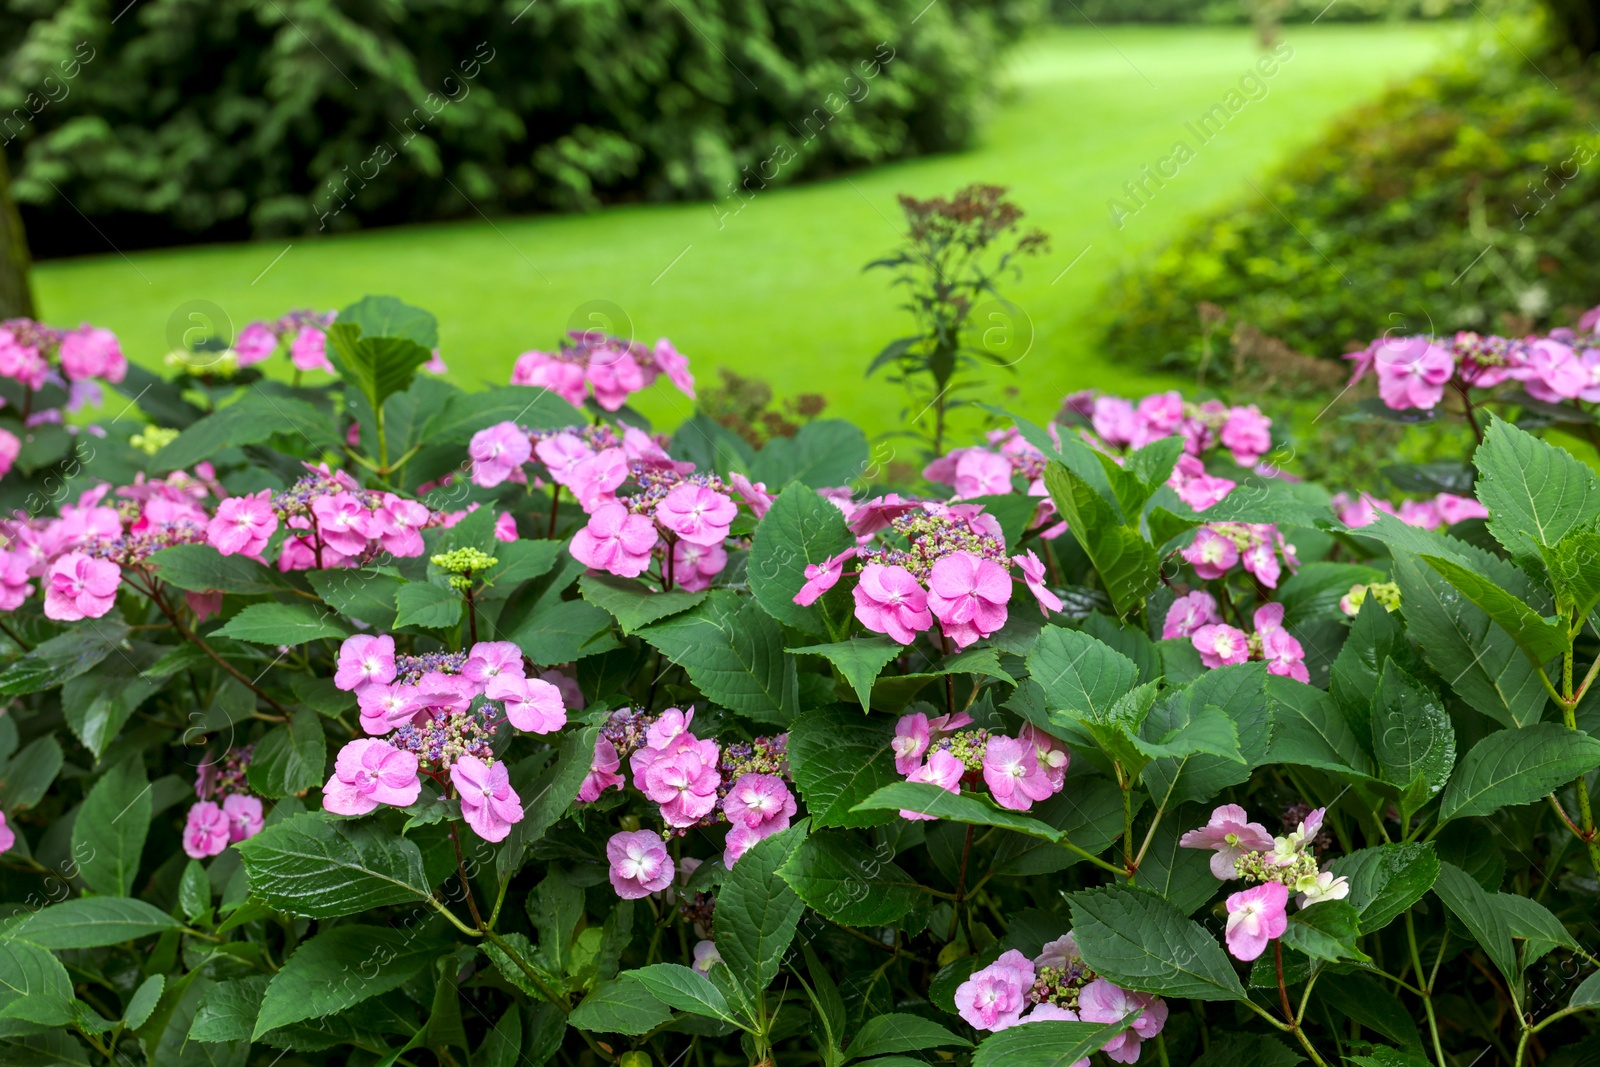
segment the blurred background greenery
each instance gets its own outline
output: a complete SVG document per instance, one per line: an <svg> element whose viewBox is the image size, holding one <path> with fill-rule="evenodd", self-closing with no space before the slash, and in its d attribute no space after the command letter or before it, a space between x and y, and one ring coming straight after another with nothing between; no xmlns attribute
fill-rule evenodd
<svg viewBox="0 0 1600 1067"><path fill-rule="evenodd" d="M391 1L5 0L0 9L0 127L16 211L33 254L32 295L41 319L111 326L134 360L158 362L196 314L221 314L235 329L294 307L335 308L369 292L391 292L440 316L442 355L462 382L505 381L513 357L579 325L674 341L708 382L714 367L765 380L780 397L813 392L876 432L894 427L902 414L862 377L867 362L908 325L885 276L860 269L901 242L896 193L930 197L972 182L1001 183L1052 241L987 314L1013 373L989 371L1021 411L1047 416L1067 390L1092 386L1135 394L1201 377L1211 387L1305 393L1339 380L1338 354L1385 330L1507 329L1562 321L1600 299L1596 246L1595 4L1428 0L854 0ZM686 403L652 389L641 409L669 427L689 414Z"/></svg>

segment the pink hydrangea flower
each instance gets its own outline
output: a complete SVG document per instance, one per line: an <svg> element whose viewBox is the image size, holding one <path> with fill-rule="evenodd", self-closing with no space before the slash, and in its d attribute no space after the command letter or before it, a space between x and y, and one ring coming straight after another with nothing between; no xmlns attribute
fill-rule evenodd
<svg viewBox="0 0 1600 1067"><path fill-rule="evenodd" d="M995 963L973 973L956 991L955 1000L958 1012L967 1023L977 1029L992 1032L1006 1029L1018 1022L1028 1005L1026 995L1035 980L1033 963L1018 950L1007 950Z"/></svg>
<svg viewBox="0 0 1600 1067"><path fill-rule="evenodd" d="M921 766L923 756L928 750L932 738L927 716L919 711L900 716L896 724L895 737L891 743L891 749L894 753L896 770L900 775L910 775Z"/></svg>
<svg viewBox="0 0 1600 1067"><path fill-rule="evenodd" d="M263 806L261 800L257 797L240 794L232 794L223 799L222 810L228 821L230 843L236 843L250 838L258 834L264 825Z"/></svg>
<svg viewBox="0 0 1600 1067"><path fill-rule="evenodd" d="M1033 550L1029 549L1025 553L1012 557L1012 562L1016 564L1022 573L1025 585L1038 601L1043 614L1048 618L1050 611L1061 611L1063 604L1059 597L1047 588L1044 583L1046 576L1045 566Z"/></svg>
<svg viewBox="0 0 1600 1067"><path fill-rule="evenodd" d="M610 882L621 899L640 899L670 887L675 873L675 865L661 836L653 830L642 829L634 832L619 832L609 839L606 846Z"/></svg>
<svg viewBox="0 0 1600 1067"><path fill-rule="evenodd" d="M1001 629L1007 620L1007 606L1012 590L1012 582L1005 568L993 561L965 552L956 552L937 561L931 569L928 580L927 606L940 621L944 633L962 648Z"/></svg>
<svg viewBox="0 0 1600 1067"><path fill-rule="evenodd" d="M885 634L903 645L911 644L916 634L932 626L933 617L928 608L928 595L911 573L901 566L870 563L861 572L860 580L853 592L855 600L855 616L869 631Z"/></svg>
<svg viewBox="0 0 1600 1067"><path fill-rule="evenodd" d="M461 676L480 686L486 686L498 678L523 678L525 674L522 651L515 643L507 641L489 641L474 643L461 670Z"/></svg>
<svg viewBox="0 0 1600 1067"><path fill-rule="evenodd" d="M1401 522L1413 527L1429 530L1437 529L1442 524L1442 518L1434 501L1428 500L1419 501L1407 499L1400 504L1397 515Z"/></svg>
<svg viewBox="0 0 1600 1067"><path fill-rule="evenodd" d="M1204 590L1198 590L1175 599L1168 611L1163 624L1162 638L1166 640L1191 637L1200 627L1220 621L1217 604L1214 597Z"/></svg>
<svg viewBox="0 0 1600 1067"><path fill-rule="evenodd" d="M271 505L272 491L264 489L254 494L232 497L222 502L207 526L207 541L223 556L238 554L253 557L259 556L278 527L278 518Z"/></svg>
<svg viewBox="0 0 1600 1067"><path fill-rule="evenodd" d="M925 763L913 771L906 779L911 782L934 784L950 793L959 793L961 780L967 771L963 762L944 749L940 749L933 752ZM937 817L905 809L898 812L904 819L920 821L934 821Z"/></svg>
<svg viewBox="0 0 1600 1067"><path fill-rule="evenodd" d="M29 582L30 568L28 557L24 552L0 549L0 611L13 611L20 607L34 591L34 586Z"/></svg>
<svg viewBox="0 0 1600 1067"><path fill-rule="evenodd" d="M560 729L567 723L567 715L560 691L554 684L541 680L505 675L489 681L485 694L488 699L503 701L507 719L518 730L538 734L548 734Z"/></svg>
<svg viewBox="0 0 1600 1067"><path fill-rule="evenodd" d="M598 737L591 766L578 792L578 800L587 803L595 802L606 789L614 787L621 789L625 782L624 776L619 773L620 758L613 743L604 737Z"/></svg>
<svg viewBox="0 0 1600 1067"><path fill-rule="evenodd" d="M1095 432L1106 444L1116 447L1132 444L1140 435L1139 421L1133 405L1127 400L1115 397L1101 396L1093 399L1090 420Z"/></svg>
<svg viewBox="0 0 1600 1067"><path fill-rule="evenodd" d="M1438 514L1445 524L1452 525L1470 519L1486 519L1488 515L1487 509L1475 499L1447 493L1438 493L1433 502Z"/></svg>
<svg viewBox="0 0 1600 1067"><path fill-rule="evenodd" d="M730 869L744 853L759 841L789 827L797 805L792 793L782 779L772 775L747 772L736 781L724 801L723 808L731 827L726 839L724 865Z"/></svg>
<svg viewBox="0 0 1600 1067"><path fill-rule="evenodd" d="M116 564L107 560L91 558L81 551L73 551L57 558L50 566L45 583L44 615L55 621L75 621L104 616L113 606L121 578L120 570Z"/></svg>
<svg viewBox="0 0 1600 1067"><path fill-rule="evenodd" d="M1527 392L1536 399L1549 403L1559 403L1576 398L1589 384L1589 374L1570 346L1560 341L1549 338L1540 338L1529 345L1525 363L1512 375L1523 381Z"/></svg>
<svg viewBox="0 0 1600 1067"><path fill-rule="evenodd" d="M1114 1062L1133 1063L1139 1059L1141 1042L1156 1036L1164 1027L1169 1010L1163 999L1152 995L1125 990L1102 978L1096 978L1084 986L1079 992L1079 1015L1084 1022L1113 1023L1139 1012L1131 1027L1102 1047L1102 1051Z"/></svg>
<svg viewBox="0 0 1600 1067"><path fill-rule="evenodd" d="M337 660L335 679L336 688L346 691L358 691L366 685L391 683L396 676L394 637L387 635L356 635L346 639L341 645Z"/></svg>
<svg viewBox="0 0 1600 1067"><path fill-rule="evenodd" d="M1247 407L1232 407L1219 433L1220 442L1232 452L1236 463L1243 467L1253 467L1260 457L1271 450L1270 419L1263 415L1254 404Z"/></svg>
<svg viewBox="0 0 1600 1067"><path fill-rule="evenodd" d="M714 809L717 803L717 789L721 781L716 759L709 759L698 743L660 756L644 768L642 790L649 799L660 806L662 818L670 827L691 827Z"/></svg>
<svg viewBox="0 0 1600 1067"><path fill-rule="evenodd" d="M373 532L371 523L372 513L351 492L341 492L316 498L312 501L311 509L317 525L317 531L326 545L336 551L348 556L358 555L366 549L369 538Z"/></svg>
<svg viewBox="0 0 1600 1067"><path fill-rule="evenodd" d="M1197 510L1203 510L1215 504L1227 496L1236 486L1235 481L1209 474L1200 459L1186 453L1180 456L1167 483L1184 503Z"/></svg>
<svg viewBox="0 0 1600 1067"><path fill-rule="evenodd" d="M522 354L515 362L510 380L511 384L532 386L546 389L561 397L574 406L582 407L586 394L585 370L581 364L538 351L530 351Z"/></svg>
<svg viewBox="0 0 1600 1067"><path fill-rule="evenodd" d="M576 434L570 431L562 431L551 436L543 438L533 446L535 454L548 470L552 481L563 486L568 485L573 471L584 461L595 454L595 450Z"/></svg>
<svg viewBox="0 0 1600 1067"><path fill-rule="evenodd" d="M1281 574L1281 566L1275 547L1270 541L1258 540L1250 545L1240 556L1244 569L1256 577L1266 588L1275 589Z"/></svg>
<svg viewBox="0 0 1600 1067"><path fill-rule="evenodd" d="M326 335L320 328L313 326L305 326L299 331L291 345L291 362L296 369L303 372L320 370L332 373L334 369L326 354Z"/></svg>
<svg viewBox="0 0 1600 1067"><path fill-rule="evenodd" d="M1200 627L1189 639L1200 654L1201 661L1208 669L1246 662L1249 657L1249 645L1247 635L1237 628L1219 623Z"/></svg>
<svg viewBox="0 0 1600 1067"><path fill-rule="evenodd" d="M744 503L758 520L764 518L776 498L768 492L763 482L752 482L743 474L736 471L730 473L726 480L739 497L740 501Z"/></svg>
<svg viewBox="0 0 1600 1067"><path fill-rule="evenodd" d="M1441 401L1444 387L1455 370L1454 360L1449 350L1425 337L1412 337L1376 342L1373 349L1373 364L1378 374L1380 395L1386 405L1396 410L1433 408Z"/></svg>
<svg viewBox="0 0 1600 1067"><path fill-rule="evenodd" d="M983 760L983 776L996 803L1008 810L1028 811L1034 802L1046 799L1054 794L1049 777L1040 765L1036 746L1030 741L995 735L988 739Z"/></svg>
<svg viewBox="0 0 1600 1067"><path fill-rule="evenodd" d="M682 539L698 544L708 545L719 544L728 536L730 526L737 513L737 506L726 495L703 486L685 483L671 489L656 506L654 513L661 525Z"/></svg>
<svg viewBox="0 0 1600 1067"><path fill-rule="evenodd" d="M629 395L646 387L643 372L631 354L625 350L613 347L594 350L584 374L593 391L596 402L605 410L613 412L624 406Z"/></svg>
<svg viewBox="0 0 1600 1067"><path fill-rule="evenodd" d="M513 422L503 422L473 434L468 447L468 454L472 462L472 479L475 484L486 487L498 486L520 470L532 457L533 449L527 433Z"/></svg>
<svg viewBox="0 0 1600 1067"><path fill-rule="evenodd" d="M126 373L127 364L115 335L110 330L86 326L67 333L61 340L58 355L64 377L75 382L97 377L115 383L123 381Z"/></svg>
<svg viewBox="0 0 1600 1067"><path fill-rule="evenodd" d="M505 763L497 761L492 766L471 755L462 755L451 767L451 780L459 794L464 820L483 839L498 843L509 834L511 826L521 821L525 815L519 797L511 785Z"/></svg>
<svg viewBox="0 0 1600 1067"><path fill-rule="evenodd" d="M15 832L8 826L5 814L0 811L0 853L7 852L15 846L16 840Z"/></svg>
<svg viewBox="0 0 1600 1067"><path fill-rule="evenodd" d="M1011 462L1005 457L982 448L969 448L961 451L953 472L954 499L964 499L992 495L1006 495L1013 491Z"/></svg>
<svg viewBox="0 0 1600 1067"><path fill-rule="evenodd" d="M587 566L625 577L636 577L649 568L652 551L658 539L655 526L648 517L630 513L624 504L610 503L599 507L590 515L586 526L575 534L570 546L572 556Z"/></svg>
<svg viewBox="0 0 1600 1067"><path fill-rule="evenodd" d="M230 822L222 808L212 801L201 801L189 809L182 838L185 853L192 858L199 859L217 855L225 850L230 841Z"/></svg>
<svg viewBox="0 0 1600 1067"><path fill-rule="evenodd" d="M1279 882L1268 882L1230 895L1226 900L1227 916L1225 938L1229 952L1237 959L1248 962L1258 959L1270 941L1281 936L1287 927L1286 905L1288 898L1287 888Z"/></svg>
<svg viewBox="0 0 1600 1067"><path fill-rule="evenodd" d="M370 736L381 736L415 717L417 709L414 699L415 690L411 687L381 683L369 683L358 687L357 694L360 722L364 731Z"/></svg>
<svg viewBox="0 0 1600 1067"><path fill-rule="evenodd" d="M427 506L416 501L403 499L393 494L384 494L384 504L371 516L371 531L378 537L382 549L391 555L402 558L413 558L422 554L424 547L421 531L433 515Z"/></svg>
<svg viewBox="0 0 1600 1067"><path fill-rule="evenodd" d="M1058 740L1032 724L1025 724L1020 731L1020 739L1034 747L1040 770L1048 784L1051 793L1059 792L1063 786L1066 771L1070 763L1070 751Z"/></svg>
<svg viewBox="0 0 1600 1067"><path fill-rule="evenodd" d="M856 556L858 548L852 547L834 556L829 557L819 564L807 564L804 570L806 581L793 599L796 604L803 606L809 606L835 585L841 576L843 564Z"/></svg>
<svg viewBox="0 0 1600 1067"><path fill-rule="evenodd" d="M1196 573L1203 579L1210 580L1222 577L1240 560L1239 551L1235 542L1209 526L1202 526L1197 530L1193 542L1181 552L1182 557L1195 567Z"/></svg>
<svg viewBox="0 0 1600 1067"><path fill-rule="evenodd" d="M14 434L0 427L0 478L9 472L20 453L21 447L21 440Z"/></svg>
<svg viewBox="0 0 1600 1067"><path fill-rule="evenodd" d="M1250 821L1244 808L1238 805L1230 804L1216 807L1206 826L1183 834L1179 842L1182 847L1215 850L1210 862L1212 872L1219 880L1230 880L1239 877L1235 867L1236 861L1248 853L1266 851L1273 849L1274 839L1263 825Z"/></svg>
<svg viewBox="0 0 1600 1067"><path fill-rule="evenodd" d="M679 390L692 400L696 397L694 379L689 369L689 360L675 349L669 340L662 338L656 342L652 354L655 364Z"/></svg>
<svg viewBox="0 0 1600 1067"><path fill-rule="evenodd" d="M714 578L725 570L728 560L727 552L721 544L708 546L680 540L673 547L673 580L678 588L692 592L709 588Z"/></svg>
<svg viewBox="0 0 1600 1067"><path fill-rule="evenodd" d="M605 448L587 457L573 466L568 473L566 484L581 507L591 513L600 506L616 501L614 491L626 481L630 473L626 452L619 448Z"/></svg>
<svg viewBox="0 0 1600 1067"><path fill-rule="evenodd" d="M1305 654L1302 644L1285 629L1278 628L1261 633L1262 658L1267 662L1269 674L1291 678L1302 683L1309 683L1309 672L1304 662Z"/></svg>
<svg viewBox="0 0 1600 1067"><path fill-rule="evenodd" d="M262 322L252 322L243 329L235 340L233 347L239 368L249 367L270 357L279 347L279 339L271 327Z"/></svg>
<svg viewBox="0 0 1600 1067"><path fill-rule="evenodd" d="M344 815L362 815L374 811L381 803L402 807L415 803L421 791L417 757L384 741L372 738L359 738L345 744L336 759L335 773L323 787L325 810Z"/></svg>

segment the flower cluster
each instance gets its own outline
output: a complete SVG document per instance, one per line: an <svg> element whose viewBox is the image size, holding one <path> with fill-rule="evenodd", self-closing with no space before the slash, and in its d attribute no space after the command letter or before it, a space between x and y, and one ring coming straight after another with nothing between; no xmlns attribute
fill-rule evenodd
<svg viewBox="0 0 1600 1067"><path fill-rule="evenodd" d="M955 999L958 1012L975 1029L994 1032L1037 1021L1079 1021L1110 1024L1135 1016L1129 1028L1100 1049L1114 1063L1135 1063L1140 1058L1141 1044L1162 1032L1169 1011L1165 1002L1157 996L1122 989L1094 972L1083 961L1071 932L1043 946L1039 955L1031 960L1017 949L1007 950L993 964L976 971L956 989ZM1082 1058L1067 1067L1089 1067L1089 1058Z"/></svg>
<svg viewBox="0 0 1600 1067"><path fill-rule="evenodd" d="M1218 447L1229 450L1235 463L1244 468L1254 467L1271 448L1271 421L1255 405L1230 407L1218 401L1188 402L1176 391L1150 395L1136 402L1086 391L1066 397L1062 414L1075 415L1087 421L1098 441L1114 452L1138 448L1174 435L1184 437L1186 453L1197 458Z"/></svg>
<svg viewBox="0 0 1600 1067"><path fill-rule="evenodd" d="M18 431L49 423L63 424L64 414L101 401L102 394L96 380L114 383L123 381L128 367L114 333L87 325L71 330L55 329L29 319L0 320L0 377L14 380L28 392L16 413ZM22 441L17 433L0 425L0 478L7 474L21 452ZM48 386L65 391L65 406L42 402ZM7 403L0 397L0 409Z"/></svg>
<svg viewBox="0 0 1600 1067"><path fill-rule="evenodd" d="M897 771L909 781L936 785L950 793L959 793L964 783L974 787L981 779L998 805L1012 810L1023 811L1061 791L1071 754L1059 741L1029 724L1015 738L982 729L964 730L974 722L964 711L931 718L920 712L911 712L898 719L892 747ZM904 809L899 813L908 820L930 820L935 817Z"/></svg>
<svg viewBox="0 0 1600 1067"><path fill-rule="evenodd" d="M653 348L595 331L571 331L555 352L529 351L516 358L510 384L545 388L580 408L589 394L606 411L617 411L625 405L630 395L653 384L663 374L685 395L694 399L694 381L687 358L680 354L667 339L659 339Z"/></svg>
<svg viewBox="0 0 1600 1067"><path fill-rule="evenodd" d="M1246 963L1259 957L1272 940L1282 935L1287 926L1286 906L1291 892L1298 894L1297 906L1302 909L1324 901L1344 899L1349 893L1348 880L1320 867L1314 850L1325 813L1321 808L1308 812L1288 835L1273 837L1262 824L1249 821L1248 813L1239 805L1229 804L1216 807L1205 827L1184 833L1179 842L1183 847L1212 850L1211 871L1221 881L1240 879L1258 884L1228 896L1225 938L1230 954Z"/></svg>
<svg viewBox="0 0 1600 1067"><path fill-rule="evenodd" d="M1250 634L1223 622L1215 598L1203 589L1177 597L1170 607L1163 624L1163 639L1189 639L1206 667L1213 668L1255 660L1265 661L1271 674L1292 678L1301 682L1310 682L1303 647L1283 626L1285 609L1282 603L1267 603L1256 609L1253 616L1254 632Z"/></svg>
<svg viewBox="0 0 1600 1067"><path fill-rule="evenodd" d="M1010 558L998 523L978 505L905 500L891 494L850 510L849 527L862 539L885 530L899 537L897 543L858 546L805 569L806 581L793 600L807 606L834 586L843 574L843 564L854 558L863 562L853 593L856 619L868 630L908 645L938 620L942 636L961 649L1000 630L1006 623L1014 583L1009 569L1015 564L1044 612L1061 609L1061 600L1045 586L1045 567L1032 550Z"/></svg>
<svg viewBox="0 0 1600 1067"><path fill-rule="evenodd" d="M1370 595L1387 611L1391 613L1399 609L1400 603L1400 591L1397 583L1388 582L1384 583L1356 584L1339 600L1339 607L1344 614L1353 617L1357 615L1366 598Z"/></svg>
<svg viewBox="0 0 1600 1067"><path fill-rule="evenodd" d="M584 527L576 532L570 546L571 555L588 567L624 577L639 577L659 554L663 587L702 590L727 566L728 558L724 545L739 510L728 485L714 475L684 474L674 469L636 466L633 475L638 491L594 506Z"/></svg>
<svg viewBox="0 0 1600 1067"><path fill-rule="evenodd" d="M1397 505L1390 501L1376 498L1364 493L1354 497L1346 493L1333 494L1331 505L1340 522L1351 528L1360 528L1376 522L1380 512L1394 516L1408 525L1432 531L1470 519L1483 519L1488 517L1487 509L1474 498L1441 492L1430 499L1402 501Z"/></svg>
<svg viewBox="0 0 1600 1067"><path fill-rule="evenodd" d="M288 490L274 493L267 490L223 501L207 529L209 542L224 555L241 554L257 559L281 521L291 532L283 541L276 566L283 572L354 565L381 552L397 557L415 557L423 554L422 528L450 525L445 515L391 493L363 490L345 471L331 472L325 467L312 467Z"/></svg>
<svg viewBox="0 0 1600 1067"><path fill-rule="evenodd" d="M964 500L987 496L1007 495L1016 490L1015 479L1025 483L1027 495L1040 498L1039 507L1030 524L1030 529L1043 527L1038 535L1050 541L1066 532L1066 523L1050 521L1055 517L1055 508L1042 478L1047 464L1046 457L1013 427L988 431L988 447L976 446L955 449L929 464L922 473L929 482L949 485L954 489L952 500Z"/></svg>
<svg viewBox="0 0 1600 1067"><path fill-rule="evenodd" d="M719 746L715 740L698 738L691 730L695 711L670 708L654 715L630 707L613 711L600 731L589 772L577 793L580 801L591 804L610 788L622 789L629 780L620 770L626 759L633 787L655 806L669 836L684 836L691 828L728 825L724 846L723 865L730 868L757 842L789 827L798 807L789 784L786 734ZM634 875L624 875L613 857L611 881L623 897L639 897L655 891ZM626 835L632 857L646 836L663 837L650 830Z"/></svg>
<svg viewBox="0 0 1600 1067"><path fill-rule="evenodd" d="M1202 580L1222 579L1235 565L1240 565L1265 588L1275 589L1286 566L1291 572L1298 571L1299 562L1294 545L1287 542L1275 524L1223 523L1206 524L1196 529L1193 541L1179 553L1192 566Z"/></svg>
<svg viewBox="0 0 1600 1067"><path fill-rule="evenodd" d="M321 370L331 373L335 370L326 356L326 329L335 319L337 312L319 313L307 310L293 310L275 320L252 322L241 330L231 349L234 364L239 368L245 368L264 361L277 353L286 345L293 365L297 371Z"/></svg>
<svg viewBox="0 0 1600 1067"><path fill-rule="evenodd" d="M262 800L250 793L246 776L252 753L252 745L227 751L220 760L214 761L208 756L198 769L195 790L199 801L188 810L182 841L185 853L192 858L201 859L219 854L230 844L249 839L262 829L264 820Z"/></svg>
<svg viewBox="0 0 1600 1067"><path fill-rule="evenodd" d="M485 840L500 841L523 816L522 804L492 746L502 722L527 733L548 734L567 724L567 709L561 686L543 677L528 677L520 648L509 642L479 642L466 652L397 656L393 637L386 635L356 635L342 642L334 682L339 689L356 693L362 729L370 736L346 743L324 788L324 808L341 815L363 815L383 804L410 806L420 797L419 773L454 788L468 825Z"/></svg>
<svg viewBox="0 0 1600 1067"><path fill-rule="evenodd" d="M1489 390L1508 381L1518 382L1533 400L1555 404L1575 401L1600 402L1600 307L1583 314L1576 329L1560 328L1545 335L1514 339L1461 332L1450 338L1428 336L1384 337L1345 357L1354 362L1352 385L1370 371L1376 374L1380 398L1393 410L1432 409L1440 404L1448 386L1466 396L1470 390Z"/></svg>

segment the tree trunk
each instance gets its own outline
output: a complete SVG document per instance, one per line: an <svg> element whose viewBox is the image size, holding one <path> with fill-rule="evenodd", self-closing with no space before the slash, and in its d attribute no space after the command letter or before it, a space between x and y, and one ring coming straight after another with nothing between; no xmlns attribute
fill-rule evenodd
<svg viewBox="0 0 1600 1067"><path fill-rule="evenodd" d="M9 179L4 152L0 150L0 319L19 317L34 317L34 306L28 279L30 260L26 238L20 214L10 196Z"/></svg>

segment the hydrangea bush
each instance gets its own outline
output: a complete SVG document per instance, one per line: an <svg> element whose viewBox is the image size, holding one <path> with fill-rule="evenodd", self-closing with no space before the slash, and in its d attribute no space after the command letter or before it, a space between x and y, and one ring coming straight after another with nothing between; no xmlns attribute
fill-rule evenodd
<svg viewBox="0 0 1600 1067"><path fill-rule="evenodd" d="M1596 1050L1593 902L1600 857L1588 779L1600 764L1595 614L1600 598L1600 482L1588 461L1524 428L1590 420L1587 337L1381 341L1368 353L1393 408L1441 410L1450 395L1481 437L1464 472L1411 471L1412 498L1382 501L1304 482L1273 463L1289 439L1261 410L1167 393L1136 399L1075 393L1047 425L1008 416L982 438L930 458L914 484L883 484L886 455L846 422L816 419L757 448L705 417L659 435L627 405L638 389L695 386L674 346L582 333L507 365L508 385L470 393L417 371L438 360L432 316L388 298L369 298L332 316L300 311L246 330L233 350L175 362L170 379L127 366L109 333L8 322L0 336L8 459L1 490L0 1063L623 1064L1281 1065L1576 1064ZM137 401L139 415L69 432L60 416L98 378ZM283 355L294 382L263 377L257 363ZM1535 395L1479 394L1513 377Z"/></svg>

